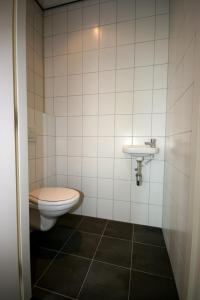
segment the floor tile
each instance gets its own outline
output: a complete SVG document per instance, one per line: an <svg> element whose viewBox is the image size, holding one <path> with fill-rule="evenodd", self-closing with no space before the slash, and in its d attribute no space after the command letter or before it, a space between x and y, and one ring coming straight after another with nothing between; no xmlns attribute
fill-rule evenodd
<svg viewBox="0 0 200 300"><path fill-rule="evenodd" d="M79 230L80 230L84 231L98 234L102 234L103 231L106 223L106 220L104 219L95 218L91 217L84 217L84 218L79 227L78 226Z"/></svg>
<svg viewBox="0 0 200 300"><path fill-rule="evenodd" d="M58 295L55 294L50 292L51 291L46 291L39 288L34 288L33 291L33 295L31 299L32 300L67 300L71 298L69 298Z"/></svg>
<svg viewBox="0 0 200 300"><path fill-rule="evenodd" d="M38 286L40 286L49 289L67 296L76 297L79 291L88 270L90 264L90 260L65 254L60 254L55 260L43 278L39 281Z"/></svg>
<svg viewBox="0 0 200 300"><path fill-rule="evenodd" d="M131 267L131 253L132 243L129 241L123 240L107 237L103 237L98 248L95 258L97 260L103 261L117 265L122 266L129 268Z"/></svg>
<svg viewBox="0 0 200 300"><path fill-rule="evenodd" d="M133 224L121 222L115 221L109 221L104 235L115 237L123 239L131 240L132 238L133 228Z"/></svg>
<svg viewBox="0 0 200 300"><path fill-rule="evenodd" d="M130 272L126 269L102 263L96 262L94 261L89 272L87 279L84 285L79 298L81 300L104 300L102 299L109 300L128 300L129 276Z"/></svg>
<svg viewBox="0 0 200 300"><path fill-rule="evenodd" d="M89 233L85 232L75 231L72 236L67 243L63 250L63 252L65 252L78 255L85 257L92 258L94 254L101 236L99 235Z"/></svg>
<svg viewBox="0 0 200 300"><path fill-rule="evenodd" d="M134 225L134 231L133 240L139 242L144 243L161 246L165 246L165 243L162 231L160 228L153 227L141 225Z"/></svg>
<svg viewBox="0 0 200 300"><path fill-rule="evenodd" d="M170 263L166 248L141 244L133 242L133 257L132 264L133 262L132 268L138 270L163 276L172 277L172 272Z"/></svg>
<svg viewBox="0 0 200 300"><path fill-rule="evenodd" d="M46 268L54 257L57 255L57 252L51 251L37 247L32 247L31 250L31 275L32 283L33 285Z"/></svg>
<svg viewBox="0 0 200 300"><path fill-rule="evenodd" d="M65 227L59 226L57 225L48 231L44 232L41 231L33 232L35 241L36 244L42 247L44 247L50 249L58 250L63 246L66 241L70 236L72 232L73 231Z"/></svg>
<svg viewBox="0 0 200 300"><path fill-rule="evenodd" d="M68 213L64 215L58 219L57 224L61 226L65 226L71 229L73 229L77 227L77 226L80 222L83 217L80 215L70 214Z"/></svg>
<svg viewBox="0 0 200 300"><path fill-rule="evenodd" d="M131 285L130 300L178 300L178 297L176 288L173 280L171 279L167 279L142 273L140 272L132 272L131 281Z"/></svg>

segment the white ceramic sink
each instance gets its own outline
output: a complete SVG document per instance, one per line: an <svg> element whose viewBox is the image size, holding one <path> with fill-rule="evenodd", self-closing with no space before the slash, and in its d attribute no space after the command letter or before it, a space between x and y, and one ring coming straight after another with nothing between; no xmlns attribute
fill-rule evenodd
<svg viewBox="0 0 200 300"><path fill-rule="evenodd" d="M123 148L123 152L128 153L135 157L145 157L153 155L158 153L159 152L159 148L155 147L151 147L147 145L136 145L130 144L132 145L124 145Z"/></svg>

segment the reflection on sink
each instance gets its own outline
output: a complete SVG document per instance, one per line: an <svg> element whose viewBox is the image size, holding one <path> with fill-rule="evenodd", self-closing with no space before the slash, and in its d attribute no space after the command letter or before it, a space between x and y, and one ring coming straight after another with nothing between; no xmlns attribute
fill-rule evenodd
<svg viewBox="0 0 200 300"><path fill-rule="evenodd" d="M153 155L159 153L159 148L155 147L153 147L145 145L136 145L130 144L132 145L124 145L123 148L123 152L128 153L135 157L144 157Z"/></svg>

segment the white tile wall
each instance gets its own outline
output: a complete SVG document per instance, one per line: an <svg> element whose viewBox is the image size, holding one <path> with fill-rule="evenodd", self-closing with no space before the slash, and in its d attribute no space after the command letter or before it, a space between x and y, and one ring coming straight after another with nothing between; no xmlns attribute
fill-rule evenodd
<svg viewBox="0 0 200 300"><path fill-rule="evenodd" d="M53 73L52 48L51 39L45 39L46 59L44 63L43 43L43 13L35 1L29 0L27 2L27 83L28 89L27 93L28 111L28 122L29 130L34 131L36 135L36 139L28 142L29 150L29 188L30 190L36 187L46 185L55 185L56 181L55 138L55 116L44 114L44 87L45 85L45 91L49 104L51 98L53 95L53 81L52 79ZM64 14L54 17L54 32L57 33L62 29L62 22L66 21L63 15ZM52 28L49 19L45 18L46 36L52 36ZM58 59L54 65L58 66L55 70L62 73L65 69L62 60L62 64ZM45 73L46 79L44 84L44 64L45 62ZM58 126L61 130L61 121ZM64 134L65 133L60 131L59 134ZM57 83L60 84L61 80Z"/></svg>
<svg viewBox="0 0 200 300"><path fill-rule="evenodd" d="M188 0L183 3L175 0L170 4L170 25L169 58L168 93L167 98L166 131L166 154L163 211L163 224L165 239L173 269L180 299L186 300L198 298L197 294L199 290L196 274L192 277L191 284L197 283L191 287L189 285L189 273L193 274L193 266L199 263L194 263L191 250L193 246L192 238L195 242L197 237L192 237L195 212L197 209L194 203L193 185L192 182L195 177L194 172L196 168L195 151L199 153L199 149L196 149L197 122L199 107L199 70L200 66L199 51L200 40L199 21L200 18L199 1ZM157 37L167 37L166 25L167 19L165 15L159 15L157 19L159 26L156 32ZM157 9L160 11L165 11L169 8L161 2ZM164 61L167 55L163 53L163 55L157 53L157 61ZM161 76L158 81L160 85L164 86L163 78ZM197 243L193 243L196 252ZM161 48L164 46L157 44L157 47ZM153 100L158 103L157 96ZM157 79L161 75L156 75ZM163 66L161 72L164 70L164 65ZM154 193L154 187L151 192ZM165 97L163 94L163 102Z"/></svg>
<svg viewBox="0 0 200 300"><path fill-rule="evenodd" d="M50 99L53 99L53 112L56 116L57 156L57 176L58 184L62 184L77 188L83 191L85 195L82 205L76 213L156 226L161 226L162 214L162 201L165 130L165 125L168 49L168 0L121 0L93 1L95 0L63 7L62 12L51 10L45 16L45 58L46 82L45 102L51 105ZM144 167L144 185L138 189L135 185L134 169L135 164L130 157L122 152L122 145L129 143L143 143L152 137L156 137L162 152L153 161Z"/></svg>

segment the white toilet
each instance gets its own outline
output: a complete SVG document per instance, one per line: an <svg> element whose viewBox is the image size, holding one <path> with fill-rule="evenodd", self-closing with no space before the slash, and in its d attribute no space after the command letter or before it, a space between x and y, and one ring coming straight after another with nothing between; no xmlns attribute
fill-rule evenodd
<svg viewBox="0 0 200 300"><path fill-rule="evenodd" d="M67 188L53 187L44 187L42 188L36 189L30 192L29 196L30 218L30 224L32 230L37 229L37 230L46 231L53 227L56 221L59 216L63 215L74 207L79 201L80 197L80 193L75 190Z"/></svg>

